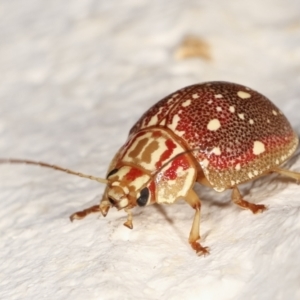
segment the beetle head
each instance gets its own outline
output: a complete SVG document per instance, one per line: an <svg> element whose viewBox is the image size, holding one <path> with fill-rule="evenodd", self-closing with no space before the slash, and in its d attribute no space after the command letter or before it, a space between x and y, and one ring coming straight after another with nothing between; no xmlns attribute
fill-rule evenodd
<svg viewBox="0 0 300 300"><path fill-rule="evenodd" d="M108 183L102 200L100 204L100 208L102 212L102 214L106 215L108 208L112 206L117 208L118 210L135 207L136 205L140 206L144 206L150 203L153 196L150 191L149 185L152 181L150 176L143 171L135 167L129 166L122 166L122 167L113 169L108 173L107 177Z"/></svg>

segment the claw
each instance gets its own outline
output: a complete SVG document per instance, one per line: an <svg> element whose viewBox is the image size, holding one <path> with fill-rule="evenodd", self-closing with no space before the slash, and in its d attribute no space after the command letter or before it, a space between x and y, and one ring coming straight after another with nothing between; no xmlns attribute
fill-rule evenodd
<svg viewBox="0 0 300 300"><path fill-rule="evenodd" d="M123 225L128 228L131 229L133 229L133 226L132 221L128 220L123 224Z"/></svg>
<svg viewBox="0 0 300 300"><path fill-rule="evenodd" d="M129 229L133 229L132 216L132 215L131 211L127 208L124 209L127 214L128 214L127 219L127 220L123 225L129 228Z"/></svg>
<svg viewBox="0 0 300 300"><path fill-rule="evenodd" d="M199 242L192 242L190 243L192 248L197 252L195 253L199 256L203 256L201 255L205 256L209 254L210 252L209 253L209 249L210 248L201 246Z"/></svg>

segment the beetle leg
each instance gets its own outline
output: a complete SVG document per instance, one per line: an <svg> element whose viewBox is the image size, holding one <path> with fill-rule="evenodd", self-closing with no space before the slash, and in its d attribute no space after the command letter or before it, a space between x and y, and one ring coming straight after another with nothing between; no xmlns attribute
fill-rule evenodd
<svg viewBox="0 0 300 300"><path fill-rule="evenodd" d="M132 215L131 211L127 208L125 208L124 211L128 214L127 219L127 220L123 225L129 228L129 229L133 229L132 219Z"/></svg>
<svg viewBox="0 0 300 300"><path fill-rule="evenodd" d="M203 171L199 165L198 163L197 165L197 176L196 181L201 184L209 187L213 187L212 186L205 176L203 172Z"/></svg>
<svg viewBox="0 0 300 300"><path fill-rule="evenodd" d="M205 186L212 187L212 186L208 180L206 178L202 172L202 176L200 175L199 177L199 174L196 180L197 182Z"/></svg>
<svg viewBox="0 0 300 300"><path fill-rule="evenodd" d="M88 215L92 213L96 213L99 212L105 217L107 214L111 206L110 202L106 199L104 197L100 203L100 205L95 205L81 211L76 212L74 213L70 216L70 220L72 221L76 219L82 219Z"/></svg>
<svg viewBox="0 0 300 300"><path fill-rule="evenodd" d="M209 254L209 249L208 247L204 247L198 242L196 241L200 239L199 231L200 223L200 215L201 203L199 198L195 192L191 189L190 189L186 196L185 201L189 204L195 209L195 213L189 237L189 242L192 248L196 251L197 255L205 255Z"/></svg>
<svg viewBox="0 0 300 300"><path fill-rule="evenodd" d="M254 204L244 200L241 195L238 188L236 186L232 188L232 192L231 199L233 202L239 206L244 209L250 209L254 214L263 212L263 211L267 209L268 208L264 205L260 204Z"/></svg>
<svg viewBox="0 0 300 300"><path fill-rule="evenodd" d="M298 184L300 183L300 173L287 170L279 168L274 168L272 171L274 172L282 175L288 177L295 179Z"/></svg>
<svg viewBox="0 0 300 300"><path fill-rule="evenodd" d="M101 211L100 210L99 204L88 208L81 211L76 212L74 213L70 216L70 220L73 221L75 219L81 219L92 213L96 213Z"/></svg>

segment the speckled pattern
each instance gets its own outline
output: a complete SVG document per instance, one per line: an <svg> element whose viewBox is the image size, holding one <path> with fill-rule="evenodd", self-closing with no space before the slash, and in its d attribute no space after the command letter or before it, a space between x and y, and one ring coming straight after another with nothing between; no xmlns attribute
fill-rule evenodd
<svg viewBox="0 0 300 300"><path fill-rule="evenodd" d="M237 84L225 82L208 82L190 86L177 91L161 100L146 112L132 129L131 134L150 126L161 126L172 130L186 145L186 150L195 149L193 153L202 168L207 179L218 192L259 176L269 171L274 167L281 164L295 152L298 143L298 139L285 116L271 101L261 94L247 87Z"/></svg>
<svg viewBox="0 0 300 300"><path fill-rule="evenodd" d="M197 83L216 80L236 82L252 87L266 96L283 111L297 133L300 134L300 0L209 1L189 0L129 0L119 1L103 0L73 1L2 0L0 7L0 157L14 157L45 161L88 174L104 177L112 158L128 137L128 131L147 109L159 100L180 88ZM105 219L96 214L79 221L70 222L69 217L74 212L98 204L105 191L105 185L45 168L17 165L0 165L0 300L83 300L115 299L172 300L300 300L300 238L300 186L282 176L266 176L239 186L245 201L267 205L269 210L257 216L231 203L229 190L218 194L212 189L196 184L195 189L201 200L201 232L204 246L210 246L211 252L207 257L197 257L186 241L194 214L193 209L182 200L170 205L152 205L134 209L133 214L133 231L123 226L127 216L125 212L111 209ZM193 34L205 41L210 47L211 61L196 58L183 60L173 59L173 53L187 34ZM300 172L300 158L297 154L287 162L286 168Z"/></svg>

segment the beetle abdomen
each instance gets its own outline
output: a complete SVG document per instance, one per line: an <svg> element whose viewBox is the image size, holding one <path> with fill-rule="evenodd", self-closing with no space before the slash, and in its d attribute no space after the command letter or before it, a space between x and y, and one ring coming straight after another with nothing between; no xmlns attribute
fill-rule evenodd
<svg viewBox="0 0 300 300"><path fill-rule="evenodd" d="M186 87L164 98L146 112L131 130L131 134L148 127L166 127L174 133L189 150L194 149L193 154L201 166L206 177L215 190L220 191L252 179L270 171L273 167L281 164L292 155L298 145L298 139L286 118L276 106L263 95L245 86L226 82L210 82Z"/></svg>

